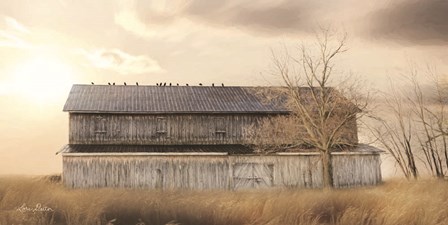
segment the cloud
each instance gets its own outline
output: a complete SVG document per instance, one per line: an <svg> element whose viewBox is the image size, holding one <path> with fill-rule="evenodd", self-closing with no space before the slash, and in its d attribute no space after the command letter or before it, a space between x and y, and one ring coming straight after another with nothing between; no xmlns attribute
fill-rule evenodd
<svg viewBox="0 0 448 225"><path fill-rule="evenodd" d="M27 27L20 23L18 21L11 17L3 17L2 23L1 21L0 24L0 47L23 48L31 47L30 46L30 44L23 38L27 36L27 35L31 33Z"/></svg>
<svg viewBox="0 0 448 225"><path fill-rule="evenodd" d="M118 49L98 49L100 50L88 51L81 51L86 57L91 64L93 66L97 68L115 71L121 74L133 74L156 73L165 72L160 66L157 61L147 56L141 55L135 56L122 51Z"/></svg>
<svg viewBox="0 0 448 225"><path fill-rule="evenodd" d="M217 30L227 30L231 32L238 30L251 35L270 36L284 36L295 37L313 33L318 26L330 26L348 31L355 36L360 36L366 39L386 40L396 42L423 45L431 44L436 45L448 43L448 0L399 0L395 1L385 0L370 2L351 0L336 0L332 1L320 0L283 0L279 1L259 0L178 0L162 1L133 0L121 2L119 13L115 13L115 23L138 36L170 38L179 35L184 38L190 33Z"/></svg>
<svg viewBox="0 0 448 225"><path fill-rule="evenodd" d="M152 18L150 22L142 19L137 9L136 2L129 1L125 1L118 7L120 10L114 14L114 22L125 30L139 37L148 38L156 38L168 42L179 42L192 33L202 31L204 27L198 24L194 24L190 21L174 13L163 12L156 8L158 7L148 9L150 10L147 12L153 14ZM154 19L156 18L164 18L168 21L163 21L163 19Z"/></svg>
<svg viewBox="0 0 448 225"><path fill-rule="evenodd" d="M448 44L448 1L444 0L403 0L398 2L385 6L372 12L368 17L370 24L366 34L375 38L389 40L406 43L419 44L423 45L426 44Z"/></svg>
<svg viewBox="0 0 448 225"><path fill-rule="evenodd" d="M0 47L22 48L25 48L29 46L29 44L25 41L19 37L12 33L2 30L0 30Z"/></svg>
<svg viewBox="0 0 448 225"><path fill-rule="evenodd" d="M259 1L255 3L252 1L242 1L244 2L234 1L227 2L221 1L215 1L197 0L190 3L182 13L186 16L208 22L216 25L227 26L233 26L256 31L280 33L287 32L306 32L310 31L312 26L317 22L313 15L320 7L319 1L307 1L301 0L291 1L282 1L275 3L268 1Z"/></svg>
<svg viewBox="0 0 448 225"><path fill-rule="evenodd" d="M141 21L137 17L136 13L130 10L123 10L115 15L114 20L116 24L120 25L124 29L139 36L146 37L151 37L156 36L158 32L154 30L147 29L146 25Z"/></svg>
<svg viewBox="0 0 448 225"><path fill-rule="evenodd" d="M332 14L333 8L323 0L287 0L276 2L265 0L255 2L247 0L246 1L234 0L227 1L215 0L195 0L185 1L181 0L165 1L157 1L136 0L122 3L120 5L121 10L115 14L115 22L126 30L130 31L140 36L147 37L160 36L160 31L169 30L171 27L188 24L194 25L189 29L185 29L181 31L190 32L199 26L203 25L215 28L235 28L246 31L267 34L295 33L312 32L313 28L321 21L321 17L315 16L322 10L326 11L325 15ZM171 34L174 32L166 32Z"/></svg>
<svg viewBox="0 0 448 225"><path fill-rule="evenodd" d="M20 23L15 19L11 17L5 17L4 19L6 24L8 27L13 29L22 33L31 33L27 27Z"/></svg>

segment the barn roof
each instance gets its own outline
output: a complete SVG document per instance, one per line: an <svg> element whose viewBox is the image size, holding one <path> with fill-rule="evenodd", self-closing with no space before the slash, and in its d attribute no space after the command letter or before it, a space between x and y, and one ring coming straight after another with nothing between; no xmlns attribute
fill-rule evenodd
<svg viewBox="0 0 448 225"><path fill-rule="evenodd" d="M81 85L75 84L72 88L64 107L63 111L71 112L86 113L138 113L145 114L168 113L286 113L289 111L280 104L276 104L257 94L257 90L264 89L269 89L269 87L225 87L217 86L213 87L197 86L140 86L130 85L126 86L120 85Z"/></svg>

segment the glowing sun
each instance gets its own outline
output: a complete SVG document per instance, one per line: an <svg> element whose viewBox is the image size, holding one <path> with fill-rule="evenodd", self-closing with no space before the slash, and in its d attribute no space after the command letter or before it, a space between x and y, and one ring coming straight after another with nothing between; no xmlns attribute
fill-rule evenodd
<svg viewBox="0 0 448 225"><path fill-rule="evenodd" d="M51 102L63 98L67 94L67 90L69 90L72 82L73 74L73 69L68 65L57 59L49 57L37 57L28 61L21 63L13 73L14 84L14 88L20 95L38 103Z"/></svg>

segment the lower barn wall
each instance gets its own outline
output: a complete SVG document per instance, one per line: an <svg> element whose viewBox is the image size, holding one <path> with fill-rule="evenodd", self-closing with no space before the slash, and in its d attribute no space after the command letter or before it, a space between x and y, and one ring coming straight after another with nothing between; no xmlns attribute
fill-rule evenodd
<svg viewBox="0 0 448 225"><path fill-rule="evenodd" d="M63 157L63 181L66 186L74 188L118 187L141 188L179 189L235 189L277 187L302 188L318 188L322 186L322 167L319 154L315 153L284 154L274 155L227 155L219 153L194 154L144 153L65 153ZM360 154L346 153L334 153L333 161L335 187L349 187L369 185L375 185L381 182L380 158L378 153L364 153Z"/></svg>

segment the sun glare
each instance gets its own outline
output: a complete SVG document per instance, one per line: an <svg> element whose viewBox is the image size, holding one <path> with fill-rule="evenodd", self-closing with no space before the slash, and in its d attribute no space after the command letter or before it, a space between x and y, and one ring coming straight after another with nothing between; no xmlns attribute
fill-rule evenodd
<svg viewBox="0 0 448 225"><path fill-rule="evenodd" d="M13 72L14 78L14 89L22 96L36 103L42 104L43 103L52 102L64 98L72 83L73 71L68 65L57 59L46 57L38 57L18 65L17 69Z"/></svg>

